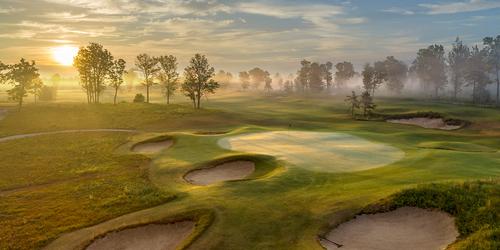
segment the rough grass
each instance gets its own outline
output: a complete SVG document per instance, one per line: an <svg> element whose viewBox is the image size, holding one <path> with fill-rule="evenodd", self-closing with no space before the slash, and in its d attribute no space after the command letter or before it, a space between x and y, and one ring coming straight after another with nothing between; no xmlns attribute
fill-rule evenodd
<svg viewBox="0 0 500 250"><path fill-rule="evenodd" d="M434 142L425 142L418 144L418 147L422 148L433 149L450 150L454 151L473 152L490 152L490 153L499 151L497 149L481 145L470 143L464 142L442 141L436 141Z"/></svg>
<svg viewBox="0 0 500 250"><path fill-rule="evenodd" d="M392 196L381 204L367 207L364 212L372 213L390 210L405 206L412 206L416 207L438 209L446 212L455 217L455 222L457 226L460 236L456 243L450 246L451 249L472 249L491 250L500 248L499 234L500 226L500 181L496 180L492 181L487 181L467 182L458 184L448 183L422 185L418 187L404 190Z"/></svg>
<svg viewBox="0 0 500 250"><path fill-rule="evenodd" d="M14 142L0 143L0 152L2 159L0 170L0 238L0 249L34 249L42 247L61 233L97 223L128 213L163 203L173 198L173 196L160 191L149 182L146 166L150 160L140 155L115 155L114 148L127 141L127 136L108 133L75 133L77 134L43 136L18 140Z"/></svg>

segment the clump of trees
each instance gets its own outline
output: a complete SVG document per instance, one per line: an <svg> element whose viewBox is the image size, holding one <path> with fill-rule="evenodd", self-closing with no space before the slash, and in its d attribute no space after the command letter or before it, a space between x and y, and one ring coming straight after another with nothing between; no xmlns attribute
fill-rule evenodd
<svg viewBox="0 0 500 250"><path fill-rule="evenodd" d="M36 98L40 96L40 91L43 87L43 83L40 77L39 71L36 65L35 61L28 61L22 58L19 63L8 65L0 62L0 83L8 84L12 86L7 92L10 99L17 102L20 110L21 108L25 97L30 93L34 94L36 102Z"/></svg>
<svg viewBox="0 0 500 250"><path fill-rule="evenodd" d="M362 109L363 113L363 117L367 117L371 115L373 111L376 107L376 105L373 100L373 97L371 96L369 91L364 91L361 96L359 96L354 92L356 91L352 91L352 94L345 99L345 102L348 103L351 116L351 117L355 118L356 116L356 110L361 109Z"/></svg>
<svg viewBox="0 0 500 250"><path fill-rule="evenodd" d="M200 54L196 54L190 61L189 65L185 68L184 73L184 81L182 85L182 90L185 95L190 98L193 103L193 107L200 110L202 97L206 96L207 94L214 93L215 91L220 85L213 79L215 70L213 67L211 67L206 56Z"/></svg>

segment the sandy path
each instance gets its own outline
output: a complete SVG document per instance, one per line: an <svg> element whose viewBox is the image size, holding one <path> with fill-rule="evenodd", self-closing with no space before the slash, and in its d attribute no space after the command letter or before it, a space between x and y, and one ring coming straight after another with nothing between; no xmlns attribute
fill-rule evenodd
<svg viewBox="0 0 500 250"><path fill-rule="evenodd" d="M361 249L380 250L395 249L418 250L432 250L445 249L446 246L454 242L459 235L455 226L454 218L446 213L437 211L433 211L412 207L405 207L389 212L370 215L363 215L359 216L354 219L342 224L330 232L326 238L332 241L344 245L339 249ZM339 247L322 239L321 244L328 249L336 249Z"/></svg>
<svg viewBox="0 0 500 250"><path fill-rule="evenodd" d="M157 153L163 150L168 148L173 145L173 141L171 140L166 140L164 141L156 142L140 143L133 147L132 151L142 153Z"/></svg>
<svg viewBox="0 0 500 250"><path fill-rule="evenodd" d="M463 126L457 125L447 125L442 118L432 118L418 117L420 118L400 119L393 119L387 120L387 122L394 123L419 126L425 128L433 129L450 130L454 130L459 129Z"/></svg>
<svg viewBox="0 0 500 250"><path fill-rule="evenodd" d="M64 130L58 131L44 132L34 133L22 134L4 137L0 138L0 142L4 142L14 140L25 138L40 136L47 135L61 134L68 133L92 132L122 132L131 133L138 132L134 130L118 129L81 129L79 130Z"/></svg>
<svg viewBox="0 0 500 250"><path fill-rule="evenodd" d="M95 241L85 249L90 250L152 250L173 250L194 231L195 223L191 221L186 221L169 224L151 224L144 226L124 230L107 234L106 236Z"/></svg>
<svg viewBox="0 0 500 250"><path fill-rule="evenodd" d="M234 161L226 163L213 167L204 169L196 170L190 172L184 177L187 181L195 185L200 185L204 186L219 182L230 180L236 180L243 179L253 173L255 169L255 164L250 161Z"/></svg>

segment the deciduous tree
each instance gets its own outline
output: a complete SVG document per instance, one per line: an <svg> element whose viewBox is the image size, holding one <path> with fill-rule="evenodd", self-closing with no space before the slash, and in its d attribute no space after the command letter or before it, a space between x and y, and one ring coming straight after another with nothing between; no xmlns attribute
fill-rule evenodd
<svg viewBox="0 0 500 250"><path fill-rule="evenodd" d="M10 99L18 102L19 109L22 107L24 98L27 96L28 92L32 91L35 83L39 78L38 68L36 66L35 61L26 61L23 57L19 63L7 66L8 65L1 65L2 70L0 72L3 71L3 82L13 85L13 88L7 91Z"/></svg>
<svg viewBox="0 0 500 250"><path fill-rule="evenodd" d="M465 83L465 73L468 60L470 56L470 51L467 45L463 44L463 43L458 36L453 44L451 51L449 51L447 60L450 70L451 83L453 86L453 97L455 101L458 95L462 90L462 88Z"/></svg>
<svg viewBox="0 0 500 250"><path fill-rule="evenodd" d="M194 108L200 109L201 105L201 98L206 95L210 93L214 93L217 88L219 88L219 84L211 78L215 77L214 76L214 68L210 66L208 60L205 56L200 54L196 54L190 61L190 64L185 68L184 75L185 80L182 85L182 89L185 95L191 99L193 103Z"/></svg>
<svg viewBox="0 0 500 250"><path fill-rule="evenodd" d="M243 72L239 72L239 80L240 78L241 87L243 90L247 90L249 88L250 84L250 76L248 72L244 71Z"/></svg>
<svg viewBox="0 0 500 250"><path fill-rule="evenodd" d="M142 84L146 87L146 102L149 103L150 97L150 88L154 85L158 83L153 80L157 77L157 75L160 70L158 66L158 62L157 58L149 56L148 54L141 54L137 56L135 64L139 71L143 74L144 80Z"/></svg>
<svg viewBox="0 0 500 250"><path fill-rule="evenodd" d="M116 104L118 91L123 83L124 82L123 77L126 72L125 68L126 64L126 63L123 59L119 59L114 61L109 73L109 84L114 90L114 104Z"/></svg>
<svg viewBox="0 0 500 250"><path fill-rule="evenodd" d="M347 81L353 77L357 73L354 71L354 67L352 63L348 62L344 61L346 62L337 63L335 66L337 70L335 73L335 81L338 88L341 88L345 83Z"/></svg>
<svg viewBox="0 0 500 250"><path fill-rule="evenodd" d="M167 104L170 104L170 99L174 94L177 89L179 74L177 71L177 67L178 65L176 56L171 55L166 56L162 56L158 58L159 64L161 69L159 75L160 82L164 89L167 100Z"/></svg>
<svg viewBox="0 0 500 250"><path fill-rule="evenodd" d="M434 98L438 98L439 94L439 90L443 90L447 83L446 71L446 67L444 55L444 47L441 45L432 45L427 48L418 50L417 56L412 65L412 69L417 75L423 84L425 91L433 90L434 94Z"/></svg>
<svg viewBox="0 0 500 250"><path fill-rule="evenodd" d="M365 117L373 112L373 111L376 107L376 106L373 101L373 98L368 91L366 91L362 94L361 99L361 106L363 110L363 116Z"/></svg>
<svg viewBox="0 0 500 250"><path fill-rule="evenodd" d="M386 73L386 83L389 90L399 94L404 87L404 81L406 80L408 71L408 66L403 62L396 59L392 56L388 56L384 62Z"/></svg>

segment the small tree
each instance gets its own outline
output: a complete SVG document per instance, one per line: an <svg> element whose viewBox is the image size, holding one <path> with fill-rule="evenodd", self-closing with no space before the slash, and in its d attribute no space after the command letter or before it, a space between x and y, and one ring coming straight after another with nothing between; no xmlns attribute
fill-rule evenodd
<svg viewBox="0 0 500 250"><path fill-rule="evenodd" d="M185 69L184 76L185 80L182 85L182 89L185 95L191 99L193 103L194 108L200 109L201 105L201 98L206 95L210 93L214 93L217 88L219 88L219 84L211 78L215 77L214 76L214 68L210 66L209 62L205 56L200 54L196 54L190 61L190 63Z"/></svg>
<svg viewBox="0 0 500 250"><path fill-rule="evenodd" d="M376 107L376 106L373 101L373 99L369 92L367 91L366 91L362 94L361 99L361 106L363 110L363 116L365 117L371 113Z"/></svg>
<svg viewBox="0 0 500 250"><path fill-rule="evenodd" d="M159 77L161 85L163 86L165 91L165 95L167 99L167 104L170 104L170 99L174 94L177 89L179 75L177 72L177 65L178 65L176 57L172 55L162 56L158 58L158 61L160 66L160 70Z"/></svg>
<svg viewBox="0 0 500 250"><path fill-rule="evenodd" d="M408 66L403 62L396 59L392 56L388 56L384 62L386 73L386 83L389 90L399 94L404 87L404 82L407 77L408 70Z"/></svg>
<svg viewBox="0 0 500 250"><path fill-rule="evenodd" d="M346 102L350 105L350 109L351 115L354 119L355 115L355 110L360 108L360 103L359 96L356 95L355 91L352 91L352 95L347 97L345 100L345 102Z"/></svg>
<svg viewBox="0 0 500 250"><path fill-rule="evenodd" d="M265 83L264 90L268 93L270 93L273 89L271 83L272 85L272 78L270 76L269 72L266 71Z"/></svg>
<svg viewBox="0 0 500 250"><path fill-rule="evenodd" d="M124 74L126 74L125 68L126 62L122 59L118 59L113 62L113 65L110 70L109 77L110 81L109 85L114 88L114 104L116 105L118 91L120 87L123 83L124 82L123 78Z"/></svg>
<svg viewBox="0 0 500 250"><path fill-rule="evenodd" d="M38 77L39 78L37 78L33 80L33 84L30 92L33 94L34 98L35 105L41 94L41 91L44 85L42 79Z"/></svg>
<svg viewBox="0 0 500 250"><path fill-rule="evenodd" d="M137 68L141 71L144 77L144 81L142 84L147 87L146 88L146 102L149 103L150 97L150 89L153 85L157 84L154 80L154 79L157 75L157 73L161 70L158 66L158 62L157 58L149 56L150 55L145 54L141 54L137 56L135 64Z"/></svg>
<svg viewBox="0 0 500 250"><path fill-rule="evenodd" d="M250 84L250 76L248 72L244 71L243 72L239 72L239 77L241 84L241 86L243 90L247 90L249 88Z"/></svg>
<svg viewBox="0 0 500 250"><path fill-rule="evenodd" d="M23 104L24 97L26 97L28 92L32 90L34 83L39 77L38 69L35 65L35 61L28 62L23 57L19 63L12 65L8 66L4 65L0 66L6 71L3 77L3 81L12 84L13 88L7 91L10 99L18 102L19 110Z"/></svg>
<svg viewBox="0 0 500 250"><path fill-rule="evenodd" d="M145 98L143 94L139 93L137 94L136 94L133 100L134 103L143 103L145 102Z"/></svg>

